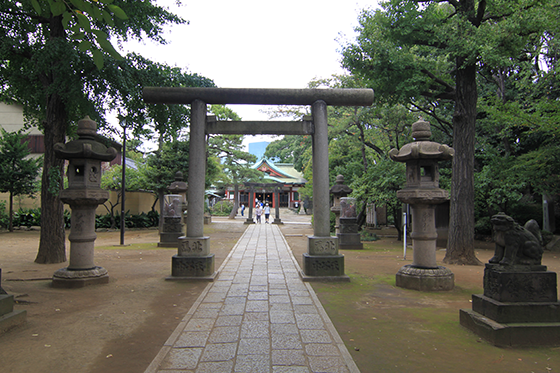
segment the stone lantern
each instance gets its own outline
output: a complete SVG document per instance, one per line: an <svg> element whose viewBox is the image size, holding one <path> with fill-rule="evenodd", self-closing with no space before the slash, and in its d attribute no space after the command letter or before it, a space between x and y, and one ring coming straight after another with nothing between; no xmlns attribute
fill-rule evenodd
<svg viewBox="0 0 560 373"><path fill-rule="evenodd" d="M396 285L405 288L425 291L442 290L451 290L454 285L454 275L450 270L436 264L436 247L437 233L435 223L435 206L448 200L448 192L439 188L439 176L438 161L451 159L454 154L454 150L448 146L429 141L431 136L430 123L420 120L412 125L412 136L416 141L405 145L399 150L393 149L388 153L392 160L406 163L406 188L398 191L397 196L402 202L410 204L412 218L413 264L401 267L396 276Z"/></svg>
<svg viewBox="0 0 560 373"><path fill-rule="evenodd" d="M161 215L163 221L162 230L160 233L160 242L158 243L158 247L178 247L179 242L178 237L185 236L183 220L184 214L187 208L186 201L187 183L183 181L183 176L182 172L177 172L175 176L175 180L167 189L173 194L165 195L164 198L164 206Z"/></svg>
<svg viewBox="0 0 560 373"><path fill-rule="evenodd" d="M340 200L340 226L338 235L339 241L339 249L359 250L363 249L363 245L361 242L361 238L358 232L356 198L342 197Z"/></svg>
<svg viewBox="0 0 560 373"><path fill-rule="evenodd" d="M330 192L333 196L333 205L330 210L336 215L336 221L335 225L336 233L340 233L340 214L341 210L340 203L340 199L347 196L352 192L351 188L344 184L344 179L343 175L337 175L335 184L330 188Z"/></svg>
<svg viewBox="0 0 560 373"><path fill-rule="evenodd" d="M117 151L113 148L109 148L96 140L97 134L97 124L87 116L78 122L78 139L65 144L60 143L54 144L54 150L57 157L69 160L69 164L67 172L68 180L68 188L62 191L60 195L61 201L69 205L71 209L71 230L68 238L70 242L70 257L68 267L55 272L52 283L53 287L75 288L95 284L108 283L109 279L107 270L94 264L94 242L96 238L95 229L95 212L99 204L104 203L109 197L109 192L101 189L101 161L109 162L117 156Z"/></svg>

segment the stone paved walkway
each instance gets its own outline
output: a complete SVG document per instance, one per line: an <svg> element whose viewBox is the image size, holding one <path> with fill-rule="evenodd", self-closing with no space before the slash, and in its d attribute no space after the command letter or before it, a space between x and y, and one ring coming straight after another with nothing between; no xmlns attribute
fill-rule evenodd
<svg viewBox="0 0 560 373"><path fill-rule="evenodd" d="M302 281L298 273L299 267L289 249L284 237L276 225L263 224L249 226L221 267L216 281L209 284L165 344L145 373L210 372L214 373L231 372L285 373L322 372L360 372L355 364L310 285Z"/></svg>

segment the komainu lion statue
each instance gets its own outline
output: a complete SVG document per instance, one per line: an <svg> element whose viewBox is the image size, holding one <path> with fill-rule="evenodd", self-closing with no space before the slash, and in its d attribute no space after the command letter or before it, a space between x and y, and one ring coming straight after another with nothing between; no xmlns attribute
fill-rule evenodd
<svg viewBox="0 0 560 373"><path fill-rule="evenodd" d="M494 255L489 261L489 263L498 263L502 265L513 265L517 264L526 265L540 265L543 253L542 238L538 223L534 220L529 220L524 226L520 226L514 219L504 213L499 213L491 217L491 222L493 226L493 239L496 245Z"/></svg>

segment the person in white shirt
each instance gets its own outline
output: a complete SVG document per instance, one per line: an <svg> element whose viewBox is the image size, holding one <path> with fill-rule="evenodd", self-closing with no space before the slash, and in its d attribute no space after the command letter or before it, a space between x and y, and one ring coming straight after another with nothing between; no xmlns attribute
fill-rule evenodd
<svg viewBox="0 0 560 373"><path fill-rule="evenodd" d="M270 207L268 203L267 203L264 208L265 219L265 223L269 223L270 209Z"/></svg>
<svg viewBox="0 0 560 373"><path fill-rule="evenodd" d="M263 212L263 211L262 207L258 204L255 212L256 216L256 223L260 224L261 222L261 216Z"/></svg>

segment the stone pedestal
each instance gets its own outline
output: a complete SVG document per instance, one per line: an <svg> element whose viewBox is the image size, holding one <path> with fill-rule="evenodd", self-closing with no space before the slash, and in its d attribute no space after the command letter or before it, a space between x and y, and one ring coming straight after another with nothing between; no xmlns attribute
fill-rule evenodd
<svg viewBox="0 0 560 373"><path fill-rule="evenodd" d="M349 277L344 274L344 256L338 253L338 241L337 237L318 237L312 236L308 238L308 253L303 253L303 272L301 275L304 281L324 280L339 281L350 281Z"/></svg>
<svg viewBox="0 0 560 373"><path fill-rule="evenodd" d="M215 266L214 261L214 254L210 254L210 241L209 237L180 237L179 240L178 254L172 257L172 270L171 277L168 277L167 280L208 280L213 281L216 275L214 271Z"/></svg>
<svg viewBox="0 0 560 373"><path fill-rule="evenodd" d="M91 285L105 284L109 283L109 277L107 269L94 265L94 245L97 236L95 232L95 211L98 205L107 200L109 196L109 192L99 189L69 189L62 190L60 196L61 200L70 205L71 211L71 229L68 239L70 242L70 247L69 264L67 268L61 268L54 273L52 279L52 287L57 288L80 288Z"/></svg>
<svg viewBox="0 0 560 373"><path fill-rule="evenodd" d="M433 268L421 268L410 265L405 265L396 273L396 286L408 289L423 291L445 291L452 290L454 286L454 274L447 268L440 266Z"/></svg>
<svg viewBox="0 0 560 373"><path fill-rule="evenodd" d="M359 250L363 249L363 245L361 242L361 238L358 232L357 218L344 218L342 217L339 219L340 225L339 227L340 233L337 234L339 241L339 249L344 250Z"/></svg>
<svg viewBox="0 0 560 373"><path fill-rule="evenodd" d="M163 222L160 233L160 242L158 243L158 247L178 247L179 242L178 241L179 237L184 236L182 219L183 211L184 197L178 194L173 194L169 195L165 195L164 199L162 216Z"/></svg>
<svg viewBox="0 0 560 373"><path fill-rule="evenodd" d="M9 330L18 326L25 324L27 315L26 310L14 310L14 295L9 295L2 289L1 284L1 268L0 270L0 335Z"/></svg>
<svg viewBox="0 0 560 373"><path fill-rule="evenodd" d="M545 346L560 345L560 304L557 300L557 277L555 272L547 271L546 266L539 265L527 266L520 265L506 266L495 264L486 264L484 276L484 295L472 295L472 310L464 309L460 310L460 324L496 346L504 347L511 346Z"/></svg>
<svg viewBox="0 0 560 373"><path fill-rule="evenodd" d="M179 237L183 236L185 232L182 232L182 217L163 217L163 224L162 231L160 234L160 242L158 243L158 247L178 247L178 243Z"/></svg>

